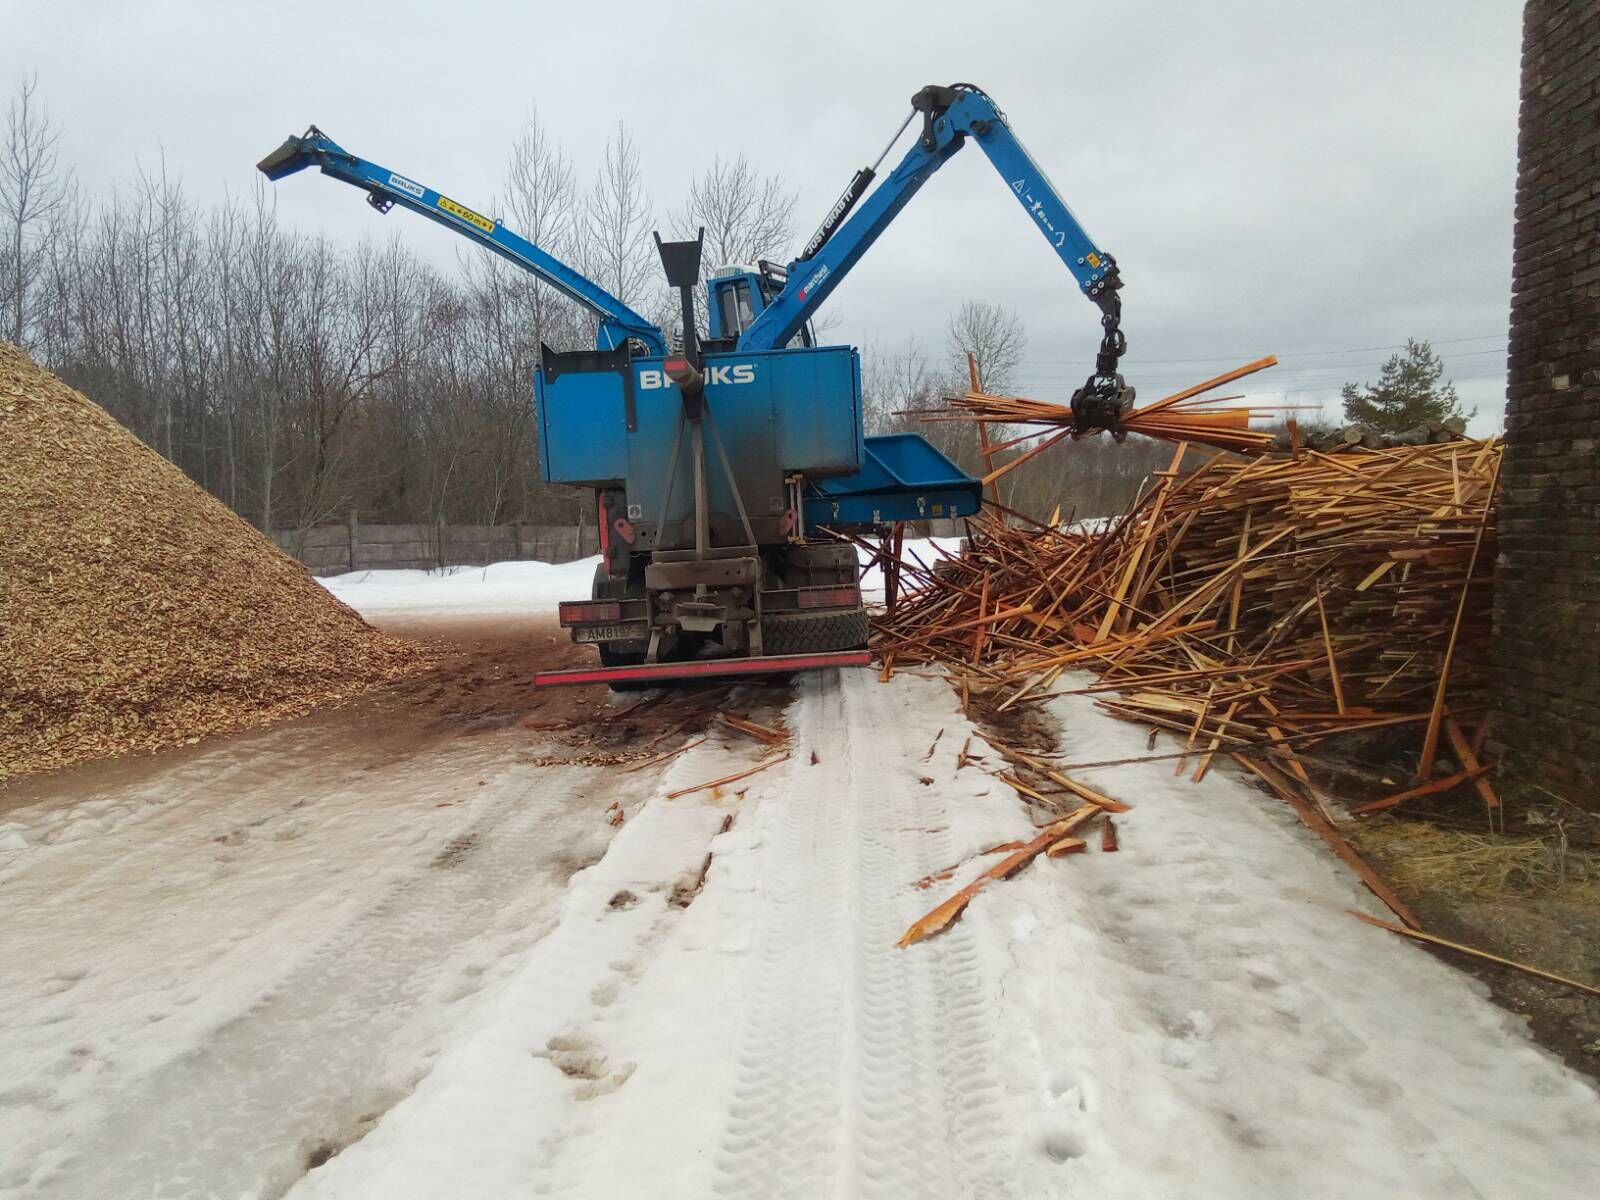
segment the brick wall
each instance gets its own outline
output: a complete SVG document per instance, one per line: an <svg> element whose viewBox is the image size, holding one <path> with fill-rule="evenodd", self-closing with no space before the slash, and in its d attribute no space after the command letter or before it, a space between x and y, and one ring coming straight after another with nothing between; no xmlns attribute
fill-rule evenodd
<svg viewBox="0 0 1600 1200"><path fill-rule="evenodd" d="M1517 775L1592 807L1600 807L1600 490L1600 142L1600 0L1532 0L1525 6L1505 454L1499 512L1495 612L1496 696L1493 735Z"/></svg>

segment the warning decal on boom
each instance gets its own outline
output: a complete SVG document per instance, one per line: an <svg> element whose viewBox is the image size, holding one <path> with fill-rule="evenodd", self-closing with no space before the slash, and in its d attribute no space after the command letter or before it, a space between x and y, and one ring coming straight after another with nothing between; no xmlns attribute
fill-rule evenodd
<svg viewBox="0 0 1600 1200"><path fill-rule="evenodd" d="M486 232L492 233L495 228L495 223L489 219L444 196L439 197L438 206L446 212L479 228Z"/></svg>

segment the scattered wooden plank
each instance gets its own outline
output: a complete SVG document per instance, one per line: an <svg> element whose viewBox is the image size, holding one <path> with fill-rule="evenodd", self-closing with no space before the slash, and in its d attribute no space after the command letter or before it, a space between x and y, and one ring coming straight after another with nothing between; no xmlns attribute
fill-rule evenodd
<svg viewBox="0 0 1600 1200"><path fill-rule="evenodd" d="M1490 509L1487 502L1478 520L1472 548L1453 621L1450 628L1443 664L1440 671L1431 714L1425 737L1417 774L1419 779L1429 777L1432 772L1457 643L1472 588L1473 576L1489 521ZM1493 462L1487 491L1492 497L1498 478L1501 459L1497 454ZM1453 475L1456 459L1452 452L1451 459ZM1459 509L1459 488L1456 505Z"/></svg>
<svg viewBox="0 0 1600 1200"><path fill-rule="evenodd" d="M698 874L691 885L686 888L680 887L675 889L670 902L679 907L686 907L703 888L713 860L713 851L708 847ZM718 831L718 835L726 833L732 828L735 814L729 813L724 818Z"/></svg>
<svg viewBox="0 0 1600 1200"><path fill-rule="evenodd" d="M987 624L980 623L975 630L971 661L975 665L981 662L985 636L988 628ZM978 614L981 619L987 611L989 594L990 573L986 571L983 577L980 594Z"/></svg>
<svg viewBox="0 0 1600 1200"><path fill-rule="evenodd" d="M787 743L789 736L786 731L759 724L734 714L718 712L717 717L719 722L730 728L771 745L779 745Z"/></svg>
<svg viewBox="0 0 1600 1200"><path fill-rule="evenodd" d="M1600 997L1600 986L1592 985L1506 958L1414 928L1399 926L1362 912L1351 910L1351 915L1366 923L1408 938L1440 946L1509 968L1535 977Z"/></svg>
<svg viewBox="0 0 1600 1200"><path fill-rule="evenodd" d="M1337 709L1341 715L1346 714L1346 706L1331 635L1329 631L1327 617L1320 582L1315 597L1320 622L1323 642Z"/></svg>
<svg viewBox="0 0 1600 1200"><path fill-rule="evenodd" d="M1158 489L1157 498L1132 552L1126 556L1122 573L1094 640L1097 644L1106 641L1122 612L1123 602L1135 574L1145 556L1149 540L1160 527L1161 509L1169 493L1166 489ZM1186 443L1180 441L1167 471L1176 474L1186 450Z"/></svg>
<svg viewBox="0 0 1600 1200"><path fill-rule="evenodd" d="M1117 852L1119 848L1115 824L1108 815L1101 824L1101 852Z"/></svg>
<svg viewBox="0 0 1600 1200"><path fill-rule="evenodd" d="M705 742L705 736L688 742L674 749L666 751L625 767L618 773L632 773L675 757L692 749Z"/></svg>
<svg viewBox="0 0 1600 1200"><path fill-rule="evenodd" d="M990 882L1008 878L1059 841L1071 838L1072 831L1101 813L1097 807L1086 805L1068 816L1045 826L1043 831L1030 841L1011 853L998 864L983 873L910 926L897 943L899 947L909 946L941 931L958 918L977 893Z"/></svg>
<svg viewBox="0 0 1600 1200"><path fill-rule="evenodd" d="M791 755L788 751L780 756L769 760L747 770L668 793L665 798L671 800L700 791L725 785L748 777L789 760Z"/></svg>
<svg viewBox="0 0 1600 1200"><path fill-rule="evenodd" d="M1085 852L1088 844L1086 839L1070 836L1056 840L1046 848L1046 857L1055 858L1069 854Z"/></svg>
<svg viewBox="0 0 1600 1200"><path fill-rule="evenodd" d="M1007 747L1003 751L1016 760L1024 763L1048 779L1088 802L1108 812L1123 813L1130 811L1130 806L1076 780L1064 774L1045 761L1021 751Z"/></svg>
<svg viewBox="0 0 1600 1200"><path fill-rule="evenodd" d="M1056 807L1051 798L1031 787L1011 773L1001 771L996 773L996 777L1009 785L1020 794L1046 807Z"/></svg>
<svg viewBox="0 0 1600 1200"><path fill-rule="evenodd" d="M1474 786L1491 814L1500 807L1500 799L1487 779L1480 778L1489 768L1479 765L1478 748L1468 741L1452 713L1447 711L1444 718L1444 730L1465 771L1474 782ZM1479 726L1486 727L1487 717Z"/></svg>
<svg viewBox="0 0 1600 1200"><path fill-rule="evenodd" d="M1405 801L1450 790L1463 783L1477 778L1487 771L1489 767L1480 766L1474 769L1460 771L1404 790L1400 792L1353 808L1350 812L1360 815L1391 809Z"/></svg>

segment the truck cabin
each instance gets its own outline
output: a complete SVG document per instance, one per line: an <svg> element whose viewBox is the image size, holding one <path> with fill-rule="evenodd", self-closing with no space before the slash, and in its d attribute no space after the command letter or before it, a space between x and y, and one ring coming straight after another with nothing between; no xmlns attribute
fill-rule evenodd
<svg viewBox="0 0 1600 1200"><path fill-rule="evenodd" d="M707 351L734 350L740 336L781 292L787 281L787 270L778 264L763 260L756 264L730 264L714 268L706 281L708 297L708 329L702 343ZM814 346L813 332L808 322L789 344L789 348Z"/></svg>

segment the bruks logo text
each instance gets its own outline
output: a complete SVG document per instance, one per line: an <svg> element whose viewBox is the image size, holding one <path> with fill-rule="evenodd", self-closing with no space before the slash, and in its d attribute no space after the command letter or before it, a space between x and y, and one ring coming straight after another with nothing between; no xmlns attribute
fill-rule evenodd
<svg viewBox="0 0 1600 1200"><path fill-rule="evenodd" d="M757 368L751 363L708 366L704 368L705 386L720 385L736 385L754 383ZM641 369L638 378L640 388L649 390L671 386L672 382L662 370Z"/></svg>

